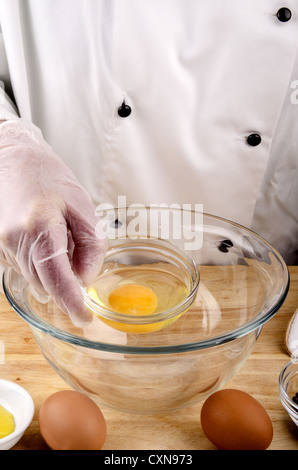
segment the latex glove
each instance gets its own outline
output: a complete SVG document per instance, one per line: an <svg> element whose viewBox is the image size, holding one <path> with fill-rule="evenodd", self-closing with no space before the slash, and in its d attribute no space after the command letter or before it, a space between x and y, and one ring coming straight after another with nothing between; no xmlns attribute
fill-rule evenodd
<svg viewBox="0 0 298 470"><path fill-rule="evenodd" d="M106 249L106 241L95 236L96 217L94 208L88 194L80 185L70 170L44 140L40 131L35 126L20 119L4 122L0 127L0 263L12 266L16 271L21 272L31 285L41 292L46 292L64 312L68 313L75 326L82 326L90 321L92 314L85 308L77 277L85 284L93 280L100 269Z"/></svg>

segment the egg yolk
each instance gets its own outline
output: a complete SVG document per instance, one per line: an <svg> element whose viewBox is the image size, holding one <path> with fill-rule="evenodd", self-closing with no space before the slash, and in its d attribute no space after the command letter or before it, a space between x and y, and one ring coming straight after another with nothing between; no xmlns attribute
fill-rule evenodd
<svg viewBox="0 0 298 470"><path fill-rule="evenodd" d="M13 415L8 411L0 405L0 439L5 437L12 433L13 432L15 428L15 424Z"/></svg>
<svg viewBox="0 0 298 470"><path fill-rule="evenodd" d="M115 312L123 314L132 315L149 315L155 312L157 305L157 297L153 290L146 286L134 284L128 284L119 286L112 291L109 296L108 301L110 306Z"/></svg>
<svg viewBox="0 0 298 470"><path fill-rule="evenodd" d="M127 284L125 285L119 286L112 291L107 299L109 306L114 312L134 316L149 315L155 313L157 308L158 300L157 296L152 289L143 285L135 284ZM178 319L180 315L170 319L163 321L141 324L120 322L107 319L105 317L98 315L104 323L117 330L128 333L146 334L157 331L169 325ZM105 303L100 299L95 289L92 287L87 291L90 298L102 307L106 307Z"/></svg>

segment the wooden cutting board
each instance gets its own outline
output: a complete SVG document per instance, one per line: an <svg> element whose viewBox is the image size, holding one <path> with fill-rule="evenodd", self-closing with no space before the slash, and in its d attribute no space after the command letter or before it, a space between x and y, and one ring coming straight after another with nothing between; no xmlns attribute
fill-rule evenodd
<svg viewBox="0 0 298 470"><path fill-rule="evenodd" d="M274 437L269 450L298 450L298 429L283 408L279 400L278 377L281 370L290 360L284 345L284 336L288 322L298 306L298 267L290 267L290 291L284 304L278 313L265 325L250 357L234 378L227 384L225 388L237 388L250 394L261 402L273 421ZM69 388L47 363L40 352L32 336L30 327L13 312L5 297L0 294L0 318L1 322L0 335L1 346L0 355L0 378L10 380L23 386L31 395L35 404L35 414L31 424L13 450L44 450L48 449L39 432L38 421L38 412L41 405L48 396L56 391ZM200 415L201 403L189 408L158 416L141 416L122 413L106 408L102 408L107 424L107 437L103 450L193 450L214 449L213 445L207 440L200 426Z"/></svg>

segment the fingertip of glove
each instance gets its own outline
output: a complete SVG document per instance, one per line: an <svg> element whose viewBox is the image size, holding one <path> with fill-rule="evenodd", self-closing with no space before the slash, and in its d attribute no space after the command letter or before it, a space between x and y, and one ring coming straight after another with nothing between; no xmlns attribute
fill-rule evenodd
<svg viewBox="0 0 298 470"><path fill-rule="evenodd" d="M56 305L60 308L62 312L68 316L72 324L78 328L82 328L88 325L92 322L93 317L92 313L85 305L82 297L80 293L76 296L77 292L75 289L73 292L73 296L70 301L69 297L66 301L60 297L55 300Z"/></svg>
<svg viewBox="0 0 298 470"><path fill-rule="evenodd" d="M94 259L77 260L77 261L74 267L76 274L84 286L88 285L96 279L102 267L103 261L105 256L105 252L95 254L97 255L92 258Z"/></svg>
<svg viewBox="0 0 298 470"><path fill-rule="evenodd" d="M79 312L69 312L69 315L70 319L74 326L79 327L77 328L82 328L87 326L92 322L93 316L87 309L84 309Z"/></svg>

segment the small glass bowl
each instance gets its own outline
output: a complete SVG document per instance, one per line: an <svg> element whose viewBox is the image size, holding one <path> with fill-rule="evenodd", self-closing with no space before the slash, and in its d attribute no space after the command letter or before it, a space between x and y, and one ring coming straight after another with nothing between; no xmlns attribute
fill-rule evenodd
<svg viewBox="0 0 298 470"><path fill-rule="evenodd" d="M293 422L298 426L298 404L295 403L293 399L298 392L298 359L289 362L282 370L279 377L279 388L280 400L283 406L288 413Z"/></svg>
<svg viewBox="0 0 298 470"><path fill-rule="evenodd" d="M170 325L180 318L189 308L195 300L199 284L199 271L193 260L187 254L171 243L160 239L133 240L127 239L112 240L101 270L95 282L94 280L91 285L82 287L83 296L86 305L95 315L112 328L129 333L145 334L158 331ZM174 280L175 284L181 283L182 298L165 310L158 310L154 313L138 315L117 312L110 308L108 304L103 304L96 294L109 276L106 291L111 292L121 279L120 284L128 286L133 282L133 272L137 272L146 287L146 279L154 279L154 290L161 292L164 286L158 283L155 278ZM124 273L121 278L118 273ZM175 293L179 288L175 287Z"/></svg>

